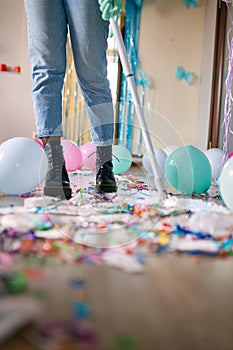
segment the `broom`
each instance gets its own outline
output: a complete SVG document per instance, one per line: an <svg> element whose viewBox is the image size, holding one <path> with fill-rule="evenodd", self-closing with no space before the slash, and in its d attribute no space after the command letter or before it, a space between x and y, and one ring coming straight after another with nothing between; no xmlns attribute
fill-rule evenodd
<svg viewBox="0 0 233 350"><path fill-rule="evenodd" d="M165 183L162 178L159 170L154 151L153 146L146 122L142 107L141 107L139 98L133 75L125 47L121 32L119 26L115 21L111 12L110 20L110 24L115 38L122 67L125 74L130 91L132 95L134 105L136 113L140 126L145 144L148 154L154 178L154 182L158 191L159 197L160 202L167 198L167 195L165 187Z"/></svg>

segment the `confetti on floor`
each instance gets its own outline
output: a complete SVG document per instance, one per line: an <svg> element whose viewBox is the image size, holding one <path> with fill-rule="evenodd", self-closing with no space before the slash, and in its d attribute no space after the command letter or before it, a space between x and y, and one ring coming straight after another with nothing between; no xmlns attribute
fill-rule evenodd
<svg viewBox="0 0 233 350"><path fill-rule="evenodd" d="M186 197L181 195L169 193L168 197L161 207L157 191L133 175L117 176L118 193L93 195L93 176L83 171L71 174L71 181L74 195L70 201L63 201L41 195L42 187L35 190L33 197L28 196L24 201L24 206L0 206L0 227L2 252L11 254L15 253L24 254L30 251L48 256L54 256L58 258L76 261L77 257L83 254L83 260L90 263L101 262L115 267L114 256L110 259L111 254L128 254L132 264L142 247L148 257L157 252L167 252L177 251L195 254L230 255L233 251L232 235L233 231L233 214L227 209L219 198L217 188L211 190L212 195ZM127 271L134 271L134 269L128 269L122 261L117 267ZM108 259L103 259L102 255L108 249ZM95 255L99 255L99 259L93 259L93 248L95 251ZM0 261L0 266L4 267L4 262ZM143 263L141 258L139 263Z"/></svg>

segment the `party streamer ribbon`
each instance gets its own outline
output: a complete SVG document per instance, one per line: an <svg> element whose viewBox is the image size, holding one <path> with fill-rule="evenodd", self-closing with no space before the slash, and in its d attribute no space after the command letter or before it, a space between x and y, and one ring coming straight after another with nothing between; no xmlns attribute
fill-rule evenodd
<svg viewBox="0 0 233 350"><path fill-rule="evenodd" d="M189 84L193 81L194 75L192 72L186 72L183 67L179 66L178 66L176 71L175 78L177 80L183 79L185 80L187 84Z"/></svg>
<svg viewBox="0 0 233 350"><path fill-rule="evenodd" d="M223 147L223 157L222 162L223 164L227 161L228 157L228 150L230 137L233 133L231 129L231 122L233 107L233 98L232 94L233 78L233 39L232 37L231 42L229 49L228 64L228 69L227 76L225 82L225 92L224 113L224 118L222 126L223 128L224 126ZM233 21L228 3L225 4L227 4L228 14L229 15L232 26L233 26Z"/></svg>
<svg viewBox="0 0 233 350"><path fill-rule="evenodd" d="M231 125L231 121L233 105L232 89L233 83L233 38L231 41L231 45L229 57L228 68L228 72L227 77L225 83L225 88L226 94L224 108L224 119L223 124L225 127L225 132L223 142L223 147L224 157L223 161L225 162L228 158L228 146L231 133L232 135Z"/></svg>
<svg viewBox="0 0 233 350"><path fill-rule="evenodd" d="M148 76L142 72L137 52L138 52L139 35L140 31L141 10L142 6L146 0L127 0L125 6L126 17L125 24L125 31L124 40L125 46L128 56L130 62L132 67L132 71L136 85L142 85L143 90L150 87L150 80ZM134 117L134 107L131 94L128 88L126 78L124 74L122 76L122 82L120 103L119 128L119 132L118 136L119 140L119 144L125 145L127 149L131 150L132 146L133 125Z"/></svg>
<svg viewBox="0 0 233 350"><path fill-rule="evenodd" d="M194 7L198 7L199 5L198 1L194 0L184 0L184 6L187 8L191 7L189 6L192 5Z"/></svg>

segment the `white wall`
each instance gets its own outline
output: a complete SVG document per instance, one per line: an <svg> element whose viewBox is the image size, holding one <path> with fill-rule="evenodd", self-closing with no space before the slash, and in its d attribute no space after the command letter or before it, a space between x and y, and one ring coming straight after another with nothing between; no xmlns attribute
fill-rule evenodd
<svg viewBox="0 0 233 350"><path fill-rule="evenodd" d="M203 43L206 5L205 1L201 1L201 6L196 8L192 7L185 9L183 0L148 0L144 5L142 11L141 27L139 49L139 57L143 70L151 77L154 84L155 96L152 107L155 111L160 113L168 122L166 127L160 132L161 129L158 124L151 122L151 132L163 139L164 147L168 143L171 145L177 144L179 140L183 143L197 145L199 105L201 73L203 54ZM174 79L177 66L183 66L185 70L194 72L195 76L193 83L189 85L183 80L178 81Z"/></svg>
<svg viewBox="0 0 233 350"><path fill-rule="evenodd" d="M10 138L18 136L31 137L35 129L33 106L31 94L32 83L31 76L31 70L28 56L27 43L26 18L24 10L23 0L0 0L0 63L4 63L12 67L17 66L21 66L22 74L6 73L0 73L0 143Z"/></svg>

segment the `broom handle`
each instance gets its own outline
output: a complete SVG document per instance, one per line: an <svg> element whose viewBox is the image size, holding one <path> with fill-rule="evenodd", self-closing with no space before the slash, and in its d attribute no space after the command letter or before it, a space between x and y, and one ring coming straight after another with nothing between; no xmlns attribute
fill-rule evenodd
<svg viewBox="0 0 233 350"><path fill-rule="evenodd" d="M151 165L154 178L155 185L158 190L160 201L163 201L167 196L165 186L165 181L161 178L160 173L158 169L158 166L154 152L153 146L150 135L148 130L143 111L142 107L141 107L139 98L134 80L133 74L131 68L128 58L124 43L121 32L119 26L115 21L111 15L110 20L110 24L113 31L114 37L116 41L117 46L119 55L123 69L125 75L128 83L131 94L133 99L134 105L140 126L142 134L148 154Z"/></svg>

